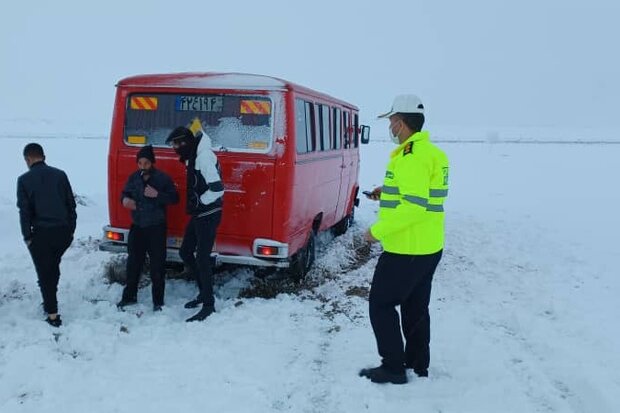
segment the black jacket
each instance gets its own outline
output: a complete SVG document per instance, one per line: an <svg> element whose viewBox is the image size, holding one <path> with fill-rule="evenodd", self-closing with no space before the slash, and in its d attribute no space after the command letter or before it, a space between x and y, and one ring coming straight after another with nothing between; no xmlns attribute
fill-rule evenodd
<svg viewBox="0 0 620 413"><path fill-rule="evenodd" d="M39 227L41 228L68 227L73 235L75 230L77 216L75 198L67 176L62 170L48 166L43 160L32 165L29 171L19 177L17 183L17 205L19 209L21 230L24 240L30 240Z"/></svg>
<svg viewBox="0 0 620 413"><path fill-rule="evenodd" d="M146 227L166 223L166 206L177 203L179 199L178 193L172 179L165 173L157 169L153 168L148 181L144 181L140 170L129 176L121 195L121 204L124 197L132 198L136 203L137 209L131 212L133 224L140 227ZM154 198L145 197L144 192L147 184L151 186L158 191L158 196Z"/></svg>

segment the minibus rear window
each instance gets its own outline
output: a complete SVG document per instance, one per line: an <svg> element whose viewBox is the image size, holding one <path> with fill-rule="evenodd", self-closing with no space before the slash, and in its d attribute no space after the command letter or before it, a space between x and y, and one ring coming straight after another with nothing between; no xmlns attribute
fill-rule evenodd
<svg viewBox="0 0 620 413"><path fill-rule="evenodd" d="M269 98L264 96L215 95L202 94L133 94L127 98L124 140L129 145L140 145L166 146L165 141L169 133L178 126L189 126L197 119L211 139L214 150L257 152L266 152L271 148L273 132L272 127L273 104Z"/></svg>

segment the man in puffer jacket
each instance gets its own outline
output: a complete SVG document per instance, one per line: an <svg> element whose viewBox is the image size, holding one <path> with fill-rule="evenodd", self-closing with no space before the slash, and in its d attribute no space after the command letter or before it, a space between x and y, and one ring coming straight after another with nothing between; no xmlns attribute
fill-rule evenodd
<svg viewBox="0 0 620 413"><path fill-rule="evenodd" d="M224 189L221 179L219 164L216 156L211 147L211 139L199 127L196 134L186 127L177 127L168 137L166 142L171 145L179 156L181 162L185 163L187 175L187 205L186 210L191 218L186 228L182 245L179 253L184 263L196 278L199 289L199 294L197 298L186 303L185 308L195 308L202 304L201 311L186 320L188 322L204 320L215 311L213 289L213 276L211 264L211 254L215 239L217 229L221 221Z"/></svg>

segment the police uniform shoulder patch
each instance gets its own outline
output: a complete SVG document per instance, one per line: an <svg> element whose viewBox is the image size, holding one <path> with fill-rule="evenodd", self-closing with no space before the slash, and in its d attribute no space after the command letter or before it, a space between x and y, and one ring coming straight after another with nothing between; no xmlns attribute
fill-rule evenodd
<svg viewBox="0 0 620 413"><path fill-rule="evenodd" d="M414 153L413 152L413 142L408 142L404 147L403 152L403 156Z"/></svg>

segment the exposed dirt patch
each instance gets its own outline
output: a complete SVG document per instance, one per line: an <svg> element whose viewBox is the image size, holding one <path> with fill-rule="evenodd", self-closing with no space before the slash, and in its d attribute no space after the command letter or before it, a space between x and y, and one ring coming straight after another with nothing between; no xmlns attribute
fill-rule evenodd
<svg viewBox="0 0 620 413"><path fill-rule="evenodd" d="M368 298L370 289L368 288L370 287L362 286L353 286L349 288L345 291L345 295L349 297L354 296L362 298Z"/></svg>

